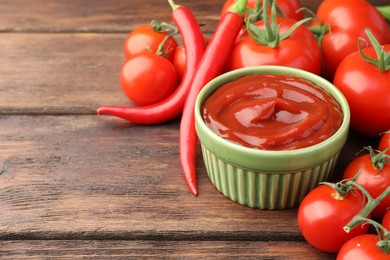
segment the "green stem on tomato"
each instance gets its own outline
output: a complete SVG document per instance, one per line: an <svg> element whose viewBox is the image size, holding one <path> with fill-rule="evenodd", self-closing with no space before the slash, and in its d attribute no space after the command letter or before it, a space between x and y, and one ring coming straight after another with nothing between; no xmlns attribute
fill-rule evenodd
<svg viewBox="0 0 390 260"><path fill-rule="evenodd" d="M387 21L390 21L390 5L385 5L387 6L375 6L375 7Z"/></svg>
<svg viewBox="0 0 390 260"><path fill-rule="evenodd" d="M376 244L379 249L385 254L390 254L390 232L378 222L368 218L363 217L359 215L355 217L357 222L362 223L366 223L370 224L374 226L378 235L380 239Z"/></svg>
<svg viewBox="0 0 390 260"><path fill-rule="evenodd" d="M371 157L371 160L372 164L375 168L379 169L378 174L383 170L384 166L388 163L390 163L390 155L386 154L386 153L388 149L386 149L383 151L376 151L370 146L366 147L363 148L368 150Z"/></svg>
<svg viewBox="0 0 390 260"><path fill-rule="evenodd" d="M245 22L247 30L251 38L257 43L266 46L270 47L275 48L279 46L280 42L288 37L301 25L312 19L310 18L306 18L301 20L297 22L287 31L283 33L279 33L279 26L277 20L277 6L275 0L272 0L271 9L271 24L270 24L268 11L269 5L269 0L264 0L263 3L262 12L265 28L266 29L262 29L253 24L257 21L257 18L249 17ZM259 1L256 2L258 5ZM257 8L255 6L255 11Z"/></svg>
<svg viewBox="0 0 390 260"><path fill-rule="evenodd" d="M390 70L390 52L386 54L384 47L380 45L380 44L373 35L370 30L368 27L365 31L368 37L370 42L375 50L378 59L374 59L366 55L363 51L363 49L361 45L361 41L365 41L365 39L361 38L359 38L358 43L358 50L361 56L368 62L376 66L382 72L384 72Z"/></svg>
<svg viewBox="0 0 390 260"><path fill-rule="evenodd" d="M374 200L371 196L367 197L369 198L367 203L360 213L353 218L344 228L345 232L349 233L352 229L361 223L361 218L365 218L384 198L390 194L390 187L388 187L383 193L376 198ZM361 189L366 190L360 186L359 189L360 191Z"/></svg>
<svg viewBox="0 0 390 260"><path fill-rule="evenodd" d="M167 41L175 35L179 33L179 31L177 27L171 24L164 22L159 22L153 19L150 23L151 28L155 31L161 33L167 33L167 34L163 40L159 45L157 51L156 49L156 54L161 56L166 57L169 52L173 50L169 48L169 45L166 49L165 46L167 42ZM177 8L179 7L178 5ZM165 52L164 50L165 47Z"/></svg>
<svg viewBox="0 0 390 260"><path fill-rule="evenodd" d="M331 29L329 24L323 24L322 22L315 13L311 10L305 7L303 7L298 10L299 11L305 11L309 13L310 17L315 20L318 24L319 25L312 25L308 27L309 29L313 34L317 40L319 46L321 47L323 38L328 31L329 33L330 29Z"/></svg>

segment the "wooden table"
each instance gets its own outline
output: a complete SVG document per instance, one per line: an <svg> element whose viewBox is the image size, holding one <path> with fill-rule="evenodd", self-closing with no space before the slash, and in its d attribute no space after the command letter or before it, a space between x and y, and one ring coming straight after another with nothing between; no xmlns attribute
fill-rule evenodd
<svg viewBox="0 0 390 260"><path fill-rule="evenodd" d="M197 161L199 196L193 196L186 185L180 168L178 152L179 119L156 126L140 126L117 118L96 115L95 110L102 105L124 105L129 104L121 90L118 78L120 68L124 58L122 50L124 40L130 30L153 19L170 22L171 9L166 1L156 0L0 0L0 255L9 258L82 258L144 258L155 257L180 258L188 257L201 258L254 257L268 259L276 257L302 259L332 259L336 255L323 253L311 247L302 237L296 223L297 209L270 211L249 208L228 200L214 188L207 177L200 153ZM203 30L206 36L211 35L219 19L219 13L224 1L220 0L188 1L176 1L192 9L200 21L207 22ZM351 133L348 143L343 151L333 179L338 179L344 167L364 145L375 145L376 141ZM320 1L301 1L303 5L315 11ZM372 3L384 3L379 0Z"/></svg>

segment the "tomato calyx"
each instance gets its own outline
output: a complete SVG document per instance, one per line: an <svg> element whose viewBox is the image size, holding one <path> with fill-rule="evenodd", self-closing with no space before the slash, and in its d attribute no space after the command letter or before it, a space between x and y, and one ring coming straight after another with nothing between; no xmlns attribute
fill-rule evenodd
<svg viewBox="0 0 390 260"><path fill-rule="evenodd" d="M363 189L362 192L365 196L371 197L364 189L364 188L359 187L361 186L354 181L357 177L359 173L357 174L356 174L354 178L349 180L349 179L342 180L336 183L324 182L319 183L322 184L327 185L331 187L336 191L332 195L333 198L337 200L342 200L346 197L348 193L357 188L360 190Z"/></svg>
<svg viewBox="0 0 390 260"><path fill-rule="evenodd" d="M317 22L319 24L315 25L312 25L308 27L311 32L312 32L318 43L321 48L322 45L322 41L325 35L329 32L331 32L331 28L329 24L323 24L323 23L313 11L307 8L303 7L302 6L301 10L304 10L309 13L313 20Z"/></svg>
<svg viewBox="0 0 390 260"><path fill-rule="evenodd" d="M361 56L368 62L376 66L381 72L385 72L389 70L390 70L390 52L386 53L384 46L380 45L380 44L368 28L365 31L369 39L369 40L373 47L377 56L377 59L374 59L368 56L364 53L361 45L361 41L365 41L365 39L361 38L359 38L358 43L358 50Z"/></svg>
<svg viewBox="0 0 390 260"><path fill-rule="evenodd" d="M163 40L159 45L157 51L156 49L156 54L160 56L167 57L168 53L172 51L174 49L169 46L164 50L165 45L169 39L175 35L177 35L179 32L178 28L174 25L164 22L160 22L156 20L152 20L150 23L151 28L156 32L161 33L167 33L167 34ZM148 45L146 47L149 51L153 52Z"/></svg>
<svg viewBox="0 0 390 260"><path fill-rule="evenodd" d="M276 5L275 0L272 1L271 8L271 20L272 24L270 24L268 12L263 10L269 10L269 0L264 0L263 3L262 11L255 11L259 9L259 1L257 1L255 6L253 14L248 17L245 22L246 28L250 37L258 44L270 47L275 48L279 46L280 42L288 37L301 25L312 19L310 18L306 18L296 22L294 25L289 28L289 30L283 33L279 33L279 26L277 20L277 9ZM261 15L265 25L265 29L257 27L254 23L259 20L259 15Z"/></svg>
<svg viewBox="0 0 390 260"><path fill-rule="evenodd" d="M364 149L368 150L371 158L372 165L378 170L377 174L380 174L387 163L390 163L390 155L389 155L386 153L390 148L388 148L382 151L376 150L375 150L370 146L366 146L368 147L364 147Z"/></svg>

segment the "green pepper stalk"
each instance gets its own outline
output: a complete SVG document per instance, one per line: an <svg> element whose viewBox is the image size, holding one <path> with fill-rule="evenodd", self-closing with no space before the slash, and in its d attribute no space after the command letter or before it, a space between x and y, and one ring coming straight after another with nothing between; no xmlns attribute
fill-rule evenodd
<svg viewBox="0 0 390 260"><path fill-rule="evenodd" d="M368 37L370 42L375 50L378 59L374 59L365 55L361 46L361 41L365 41L365 39L361 38L359 38L358 43L358 50L362 57L368 62L376 66L382 72L384 72L390 70L390 52L388 53L385 52L384 46L381 46L379 42L376 39L368 28L365 31Z"/></svg>
<svg viewBox="0 0 390 260"><path fill-rule="evenodd" d="M270 24L268 11L269 7L269 0L263 0L263 7L261 12L256 10L258 10L259 1L257 1L254 10L254 14L249 17L245 22L247 30L251 38L257 43L266 46L270 47L275 48L279 46L280 42L288 37L301 25L312 19L310 18L306 18L301 20L297 22L287 31L283 33L279 33L279 26L277 22L277 9L276 5L275 0L272 0L271 9L271 20L272 24ZM258 16L259 13L261 13L264 21L265 29L262 29L253 24L258 19L253 17L253 15Z"/></svg>

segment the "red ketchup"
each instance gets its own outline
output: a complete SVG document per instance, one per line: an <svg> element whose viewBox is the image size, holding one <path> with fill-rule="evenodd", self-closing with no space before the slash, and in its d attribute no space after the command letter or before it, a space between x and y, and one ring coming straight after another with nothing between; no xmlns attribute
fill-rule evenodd
<svg viewBox="0 0 390 260"><path fill-rule="evenodd" d="M202 115L205 122L211 130L220 136L233 142L248 147L266 150L289 150L307 147L319 143L333 135L340 127L343 119L343 115L340 106L334 98L309 80L294 76L266 74L262 75L252 75L243 77L222 86L207 98L202 107Z"/></svg>

